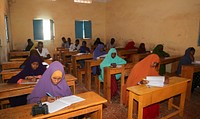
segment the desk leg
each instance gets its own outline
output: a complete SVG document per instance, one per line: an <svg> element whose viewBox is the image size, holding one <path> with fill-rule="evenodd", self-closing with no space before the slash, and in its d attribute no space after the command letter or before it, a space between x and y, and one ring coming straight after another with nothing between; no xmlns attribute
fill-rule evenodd
<svg viewBox="0 0 200 119"><path fill-rule="evenodd" d="M183 117L184 105L185 104L186 92L185 92L181 94L180 101L180 111L179 116Z"/></svg>
<svg viewBox="0 0 200 119"><path fill-rule="evenodd" d="M111 76L110 69L108 68L104 68L104 97L109 101L107 102L111 102Z"/></svg>
<svg viewBox="0 0 200 119"><path fill-rule="evenodd" d="M86 69L85 78L86 80L85 85L86 83L86 88L89 90L91 90L91 70L90 63L86 62Z"/></svg>
<svg viewBox="0 0 200 119"><path fill-rule="evenodd" d="M143 119L143 104L140 102L138 102L138 119Z"/></svg>
<svg viewBox="0 0 200 119"><path fill-rule="evenodd" d="M132 92L129 91L129 98L128 111L128 119L132 119L133 109L133 96Z"/></svg>
<svg viewBox="0 0 200 119"><path fill-rule="evenodd" d="M170 98L168 101L168 110L171 110L172 109L173 99L174 98Z"/></svg>
<svg viewBox="0 0 200 119"><path fill-rule="evenodd" d="M98 106L99 110L96 111L91 114L91 119L102 119L102 105L100 105Z"/></svg>

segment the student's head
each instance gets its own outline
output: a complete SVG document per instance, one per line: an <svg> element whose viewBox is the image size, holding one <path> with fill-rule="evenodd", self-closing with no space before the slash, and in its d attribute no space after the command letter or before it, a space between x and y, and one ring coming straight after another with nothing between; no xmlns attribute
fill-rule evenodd
<svg viewBox="0 0 200 119"><path fill-rule="evenodd" d="M115 40L116 39L112 38L111 39L110 43L113 44L114 44Z"/></svg>
<svg viewBox="0 0 200 119"><path fill-rule="evenodd" d="M145 44L143 43L141 43L139 47L140 48L145 48Z"/></svg>
<svg viewBox="0 0 200 119"><path fill-rule="evenodd" d="M195 53L195 49L192 47L191 46L190 52L193 57Z"/></svg>
<svg viewBox="0 0 200 119"><path fill-rule="evenodd" d="M87 44L86 40L85 42L84 40L82 43L82 46L86 46Z"/></svg>
<svg viewBox="0 0 200 119"><path fill-rule="evenodd" d="M71 38L69 37L68 36L67 40L70 44L71 42Z"/></svg>
<svg viewBox="0 0 200 119"><path fill-rule="evenodd" d="M38 49L41 50L42 50L43 46L43 42L39 41L41 42L38 42Z"/></svg>
<svg viewBox="0 0 200 119"><path fill-rule="evenodd" d="M111 55L112 58L115 58L116 57L116 53L114 51Z"/></svg>
<svg viewBox="0 0 200 119"><path fill-rule="evenodd" d="M32 65L31 66L33 70L36 70L39 66L39 62L34 62L30 64Z"/></svg>
<svg viewBox="0 0 200 119"><path fill-rule="evenodd" d="M163 51L163 47L165 47L161 44L160 44L156 46L159 51Z"/></svg>
<svg viewBox="0 0 200 119"><path fill-rule="evenodd" d="M62 72L59 70L57 70L54 72L53 73L51 76L51 82L55 85L56 85L61 81L62 77Z"/></svg>
<svg viewBox="0 0 200 119"><path fill-rule="evenodd" d="M79 44L79 40L77 39L76 38L75 45L78 45Z"/></svg>
<svg viewBox="0 0 200 119"><path fill-rule="evenodd" d="M27 41L28 43L32 42L31 39L28 39Z"/></svg>
<svg viewBox="0 0 200 119"><path fill-rule="evenodd" d="M67 38L63 37L62 38L63 43L66 43L66 39Z"/></svg>

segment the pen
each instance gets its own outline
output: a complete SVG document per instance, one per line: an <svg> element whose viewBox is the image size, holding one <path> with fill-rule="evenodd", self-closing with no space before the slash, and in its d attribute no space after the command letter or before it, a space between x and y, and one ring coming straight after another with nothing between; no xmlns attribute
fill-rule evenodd
<svg viewBox="0 0 200 119"><path fill-rule="evenodd" d="M50 93L46 92L46 95L51 97L54 98Z"/></svg>

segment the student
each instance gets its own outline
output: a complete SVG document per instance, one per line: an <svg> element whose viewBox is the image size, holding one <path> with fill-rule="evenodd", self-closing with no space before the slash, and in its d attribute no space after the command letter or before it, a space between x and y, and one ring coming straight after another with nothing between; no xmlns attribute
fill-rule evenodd
<svg viewBox="0 0 200 119"><path fill-rule="evenodd" d="M64 37L62 37L62 46L61 44L62 48L67 48L68 43L67 42L66 38Z"/></svg>
<svg viewBox="0 0 200 119"><path fill-rule="evenodd" d="M118 65L126 64L126 61L118 56L117 53L116 49L115 48L111 48L105 58L100 65L101 73L100 71L99 80L102 82L104 82L104 67L110 67L108 66L115 67ZM120 80L119 79L121 76L121 74L115 74L117 75L112 75L111 78L111 96L114 96L116 94L117 90L117 84L116 80Z"/></svg>
<svg viewBox="0 0 200 119"><path fill-rule="evenodd" d="M13 76L9 81L8 79L8 83L15 83L32 82L37 82L35 81L39 78L41 78L41 76L44 72L46 70L45 66L42 65L42 61L41 60L38 56L32 55L26 63L25 67L24 68L20 73L15 76ZM27 95L23 95L23 96L14 97L9 99L10 102L12 107L26 104L27 103L26 99Z"/></svg>
<svg viewBox="0 0 200 119"><path fill-rule="evenodd" d="M44 61L42 57L41 57L37 51L37 50L34 49L30 51L30 53L29 57L27 57L25 61L20 65L20 67L22 70L25 66L27 61L29 61L31 56L34 55L38 56L41 60L43 62Z"/></svg>
<svg viewBox="0 0 200 119"><path fill-rule="evenodd" d="M115 40L114 38L111 38L110 42L108 42L106 46L108 51L109 50L112 48L115 48L116 47Z"/></svg>
<svg viewBox="0 0 200 119"><path fill-rule="evenodd" d="M54 61L54 62L50 64L49 68L45 71L42 77L36 85L32 92L27 98L27 102L30 103L37 103L39 101L45 102L44 101L52 102L61 97L63 97L67 96L72 95L71 91L65 79L65 72L63 66L60 62L56 61ZM54 97L47 96L46 93L48 93L52 95Z"/></svg>
<svg viewBox="0 0 200 119"><path fill-rule="evenodd" d="M90 53L90 50L87 46L87 42L86 41L82 41L82 45L79 50L80 50L80 53Z"/></svg>
<svg viewBox="0 0 200 119"><path fill-rule="evenodd" d="M137 53L146 53L146 50L144 42L143 44L142 42L139 46Z"/></svg>
<svg viewBox="0 0 200 119"><path fill-rule="evenodd" d="M28 43L25 49L25 51L30 51L34 44L31 39L28 39L27 42Z"/></svg>
<svg viewBox="0 0 200 119"><path fill-rule="evenodd" d="M123 104L128 105L128 91L125 89L128 87L135 86L139 84L140 83L146 83L146 82L142 80L146 78L146 76L159 76L159 72L158 74L160 60L159 56L155 54L151 54L139 62L133 67L123 88ZM154 104L149 106L148 106L143 109L143 119L154 119L159 116L159 104Z"/></svg>
<svg viewBox="0 0 200 119"><path fill-rule="evenodd" d="M107 54L105 50L104 49L104 45L103 44L99 44L96 48L93 53L93 59L96 60L97 58L97 57ZM96 67L92 67L92 71L93 75L99 74L98 75L100 74L99 69L100 71L99 67L100 66Z"/></svg>
<svg viewBox="0 0 200 119"><path fill-rule="evenodd" d="M71 42L71 38L69 36L67 39L67 48L71 48L70 47L72 43Z"/></svg>
<svg viewBox="0 0 200 119"><path fill-rule="evenodd" d="M49 52L47 48L43 48L43 42L39 41L41 42L38 42L38 48L36 49L40 55L41 56L45 59L50 59L51 57Z"/></svg>
<svg viewBox="0 0 200 119"><path fill-rule="evenodd" d="M96 39L93 45L93 49L91 50L95 50L98 45L99 44L103 44L104 45L103 41L102 43L100 39L101 38L96 38Z"/></svg>
<svg viewBox="0 0 200 119"><path fill-rule="evenodd" d="M129 41L131 42L128 42L125 46L124 50L137 49L139 48L135 47L135 42L133 41Z"/></svg>
<svg viewBox="0 0 200 119"><path fill-rule="evenodd" d="M190 47L186 49L184 56L181 57L176 73L179 77L181 75L181 71L182 65L188 65L193 64L191 63L195 61L194 57L195 51L196 50L192 47ZM193 74L192 87L191 91L193 92L196 87L199 86L200 86L200 72L196 72Z"/></svg>
<svg viewBox="0 0 200 119"><path fill-rule="evenodd" d="M77 39L75 42L75 44L71 44L69 50L70 51L78 51L80 48L79 40Z"/></svg>
<svg viewBox="0 0 200 119"><path fill-rule="evenodd" d="M162 44L158 44L153 50L153 53L158 55L160 58L169 57L170 55L163 50L163 46L164 47ZM160 67L159 74L161 75L165 75L166 71L166 69L165 64L161 64Z"/></svg>

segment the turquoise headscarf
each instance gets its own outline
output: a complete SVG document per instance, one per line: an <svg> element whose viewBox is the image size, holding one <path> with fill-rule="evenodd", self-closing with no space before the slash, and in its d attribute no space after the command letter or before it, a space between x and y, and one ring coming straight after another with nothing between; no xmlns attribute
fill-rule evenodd
<svg viewBox="0 0 200 119"><path fill-rule="evenodd" d="M111 65L112 63L116 63L118 65L126 64L126 61L118 56L117 53L116 49L115 48L111 48L108 53L107 55L100 65L101 73L99 76L100 81L103 82L104 80L104 67L112 66ZM121 74L119 74L115 75L117 80L118 79L121 77ZM116 54L115 58L112 58L111 55L112 53L116 53Z"/></svg>

